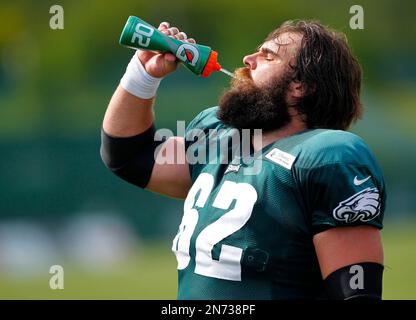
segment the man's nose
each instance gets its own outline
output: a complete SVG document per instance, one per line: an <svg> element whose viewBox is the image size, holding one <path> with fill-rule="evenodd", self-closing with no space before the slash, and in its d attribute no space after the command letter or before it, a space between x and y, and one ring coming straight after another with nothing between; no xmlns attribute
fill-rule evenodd
<svg viewBox="0 0 416 320"><path fill-rule="evenodd" d="M248 55L243 58L243 62L248 68L253 70L254 69L256 68L256 54L254 53L255 54Z"/></svg>

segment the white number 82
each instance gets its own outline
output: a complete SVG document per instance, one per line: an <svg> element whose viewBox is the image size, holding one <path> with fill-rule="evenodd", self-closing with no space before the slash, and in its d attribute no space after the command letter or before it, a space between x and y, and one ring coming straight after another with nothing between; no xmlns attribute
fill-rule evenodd
<svg viewBox="0 0 416 320"><path fill-rule="evenodd" d="M195 273L205 276L228 280L241 281L241 266L240 262L243 249L233 246L223 244L221 247L221 252L218 260L213 260L211 252L214 246L224 239L242 228L247 222L251 216L253 207L257 199L257 193L253 186L247 183L238 183L230 181L225 181L221 187L212 205L213 207L225 210L229 209L230 205L236 200L234 208L226 212L217 220L203 229L196 238L195 246L196 250L195 265ZM198 210L193 206L201 208L204 207L214 186L214 178L211 174L205 173L201 173L198 177L189 192L184 204L184 213L178 233L173 241L172 249L176 256L178 264L178 270L183 270L189 265L190 259L189 249L191 238L197 224L199 217ZM199 191L200 193L198 199L195 199Z"/></svg>

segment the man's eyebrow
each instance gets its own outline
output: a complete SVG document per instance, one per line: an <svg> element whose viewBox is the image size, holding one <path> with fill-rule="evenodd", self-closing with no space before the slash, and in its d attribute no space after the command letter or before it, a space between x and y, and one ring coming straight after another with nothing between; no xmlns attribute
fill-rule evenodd
<svg viewBox="0 0 416 320"><path fill-rule="evenodd" d="M271 54L277 56L279 56L278 52L275 51L271 49L266 47L262 47L262 45L260 45L257 47L257 51L262 51L260 52Z"/></svg>

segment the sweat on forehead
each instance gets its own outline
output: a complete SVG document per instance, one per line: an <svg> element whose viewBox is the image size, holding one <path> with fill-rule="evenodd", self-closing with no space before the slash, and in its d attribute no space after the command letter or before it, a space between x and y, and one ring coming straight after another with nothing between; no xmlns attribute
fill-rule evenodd
<svg viewBox="0 0 416 320"><path fill-rule="evenodd" d="M271 51L273 51L281 53L292 52L296 52L296 49L300 46L300 42L302 37L300 34L295 34L291 32L285 32L273 38L264 40L266 41L261 45L257 48L260 49L261 47L271 49Z"/></svg>

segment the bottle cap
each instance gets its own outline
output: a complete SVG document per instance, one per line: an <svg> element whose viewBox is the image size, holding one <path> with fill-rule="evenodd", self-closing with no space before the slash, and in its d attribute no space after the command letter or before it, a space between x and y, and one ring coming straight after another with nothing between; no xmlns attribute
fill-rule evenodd
<svg viewBox="0 0 416 320"><path fill-rule="evenodd" d="M217 61L218 54L216 51L212 50L211 51L206 64L202 72L201 76L203 77L207 77L214 71L219 71L221 70L221 66Z"/></svg>

